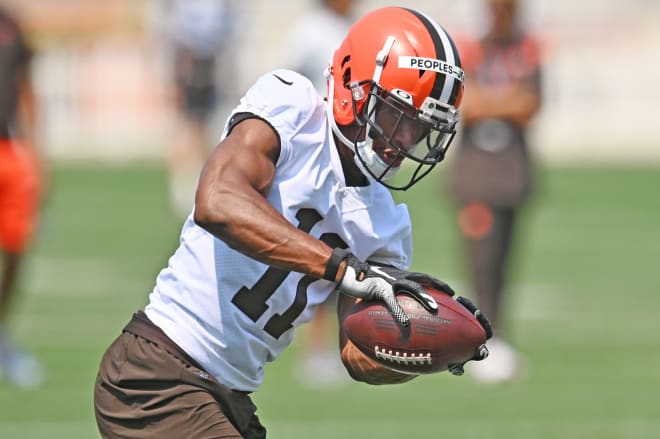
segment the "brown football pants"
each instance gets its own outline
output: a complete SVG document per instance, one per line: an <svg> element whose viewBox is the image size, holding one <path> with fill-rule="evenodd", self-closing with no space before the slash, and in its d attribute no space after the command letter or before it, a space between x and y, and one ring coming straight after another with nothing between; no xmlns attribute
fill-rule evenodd
<svg viewBox="0 0 660 439"><path fill-rule="evenodd" d="M130 332L124 332L109 346L102 359L94 390L95 413L98 427L102 437L107 439L124 438L185 438L208 439L231 438L262 439L266 438L266 431L255 414L256 408L247 393L234 391L219 383L204 371L172 354L158 344Z"/></svg>

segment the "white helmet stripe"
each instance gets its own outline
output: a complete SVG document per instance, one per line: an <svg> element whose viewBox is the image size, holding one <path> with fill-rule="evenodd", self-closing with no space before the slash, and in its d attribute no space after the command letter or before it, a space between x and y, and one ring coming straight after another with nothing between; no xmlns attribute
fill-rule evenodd
<svg viewBox="0 0 660 439"><path fill-rule="evenodd" d="M449 64L460 67L460 59L457 51L451 39L445 30L431 17L423 13L410 9L406 9L415 15L424 25L427 29L435 45L436 58L444 61ZM440 73L437 75L432 94L433 97L454 106L452 101L456 96L453 95L455 89L460 86L460 82L457 78Z"/></svg>
<svg viewBox="0 0 660 439"><path fill-rule="evenodd" d="M455 48L445 30L433 19L427 15L420 12L420 15L423 15L434 28L437 33L440 37L447 63L451 65L458 65L457 61L458 57L457 53L455 52ZM440 98L441 101L449 103L454 85L457 80L452 76L447 75L444 84Z"/></svg>

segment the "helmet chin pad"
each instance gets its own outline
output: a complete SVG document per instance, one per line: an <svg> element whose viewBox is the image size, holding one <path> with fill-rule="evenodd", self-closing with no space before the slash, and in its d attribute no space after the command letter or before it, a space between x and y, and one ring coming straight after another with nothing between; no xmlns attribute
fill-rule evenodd
<svg viewBox="0 0 660 439"><path fill-rule="evenodd" d="M371 135L367 135L365 140L360 142L354 142L354 161L363 174L370 176L380 182L387 181L395 175L399 169L399 166L395 166L393 162L389 164L377 154L373 147L373 139Z"/></svg>

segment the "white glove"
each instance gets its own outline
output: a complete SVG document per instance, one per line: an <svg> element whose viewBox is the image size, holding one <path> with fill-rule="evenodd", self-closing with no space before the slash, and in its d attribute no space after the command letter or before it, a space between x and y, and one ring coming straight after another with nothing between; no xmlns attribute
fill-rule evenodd
<svg viewBox="0 0 660 439"><path fill-rule="evenodd" d="M410 322L409 318L398 303L395 296L399 293L404 293L414 298L429 312L437 312L438 305L431 295L426 292L420 282L429 284L434 288L444 292L451 296L455 293L448 285L429 276L419 273L411 273L391 267L377 266L361 261L353 254L343 249L335 249L327 267L324 278L338 282L338 292L365 300L378 300L384 302L386 306L397 322L403 326L408 326ZM336 276L343 261L346 265L341 280L337 281Z"/></svg>

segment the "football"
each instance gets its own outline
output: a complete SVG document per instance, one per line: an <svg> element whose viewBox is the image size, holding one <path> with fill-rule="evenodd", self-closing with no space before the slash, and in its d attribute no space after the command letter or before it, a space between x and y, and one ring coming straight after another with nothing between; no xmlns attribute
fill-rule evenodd
<svg viewBox="0 0 660 439"><path fill-rule="evenodd" d="M341 324L348 338L368 357L389 368L400 372L412 374L427 374L441 372L447 370L454 364L460 364L473 358L487 339L486 331L472 313L462 304L450 296L434 289L425 288L428 293L432 295L438 305L438 313L431 313L424 308L413 298L405 294L397 294L397 300L410 319L410 325L406 327L399 326L383 303L379 301L361 301L352 306L347 312Z"/></svg>

